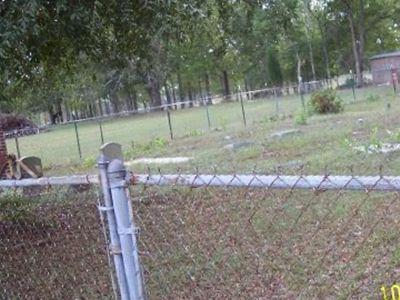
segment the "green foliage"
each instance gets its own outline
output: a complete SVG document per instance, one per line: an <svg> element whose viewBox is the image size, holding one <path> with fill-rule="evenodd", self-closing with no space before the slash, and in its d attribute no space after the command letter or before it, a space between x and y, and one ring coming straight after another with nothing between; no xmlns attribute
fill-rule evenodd
<svg viewBox="0 0 400 300"><path fill-rule="evenodd" d="M373 94L369 94L366 99L368 103L369 102L376 102L380 100L380 99L379 95Z"/></svg>
<svg viewBox="0 0 400 300"><path fill-rule="evenodd" d="M337 96L335 91L331 89L326 90L314 92L311 96L310 103L310 105L313 111L320 114L337 113L342 112L344 107L342 102L340 98Z"/></svg>
<svg viewBox="0 0 400 300"><path fill-rule="evenodd" d="M29 223L34 222L34 216L32 213L32 207L30 199L27 199L15 193L9 194L2 194L0 198L0 222L20 222Z"/></svg>
<svg viewBox="0 0 400 300"><path fill-rule="evenodd" d="M195 129L188 129L185 135L183 136L188 137L197 137L203 135L203 132L199 130Z"/></svg>
<svg viewBox="0 0 400 300"><path fill-rule="evenodd" d="M0 1L0 31L2 35L0 42L0 111L43 112L58 113L63 104L71 110L89 117L98 106L98 101L110 101L115 112L132 108L132 102L139 93L139 103L157 104L162 97L167 95L166 87L174 91L179 101L207 92L218 93L222 90L220 78L222 73L228 74L229 85L255 89L297 81L297 76L301 75L305 81L349 73L349 63L354 62L348 18L342 16L353 16L357 41L362 33L366 42L358 45L361 64L366 61L365 53L375 53L381 51L375 42L377 37L384 41L385 48L389 49L398 47L398 29L393 20L399 15L400 7L395 0L381 1L300 1L296 0L280 1L191 1L187 0L161 1L145 1L111 0L105 4L101 1L39 1ZM351 87L354 79L348 78L344 86ZM365 24L372 24L367 29Z"/></svg>
<svg viewBox="0 0 400 300"><path fill-rule="evenodd" d="M96 164L96 158L91 156L86 158L85 158L82 164L83 167L88 169L94 167Z"/></svg>
<svg viewBox="0 0 400 300"><path fill-rule="evenodd" d="M307 113L305 111L301 110L300 112L296 114L295 119L295 124L300 125L306 125L307 123Z"/></svg>
<svg viewBox="0 0 400 300"><path fill-rule="evenodd" d="M379 129L376 127L374 127L371 131L369 139L369 143L368 148L371 146L375 149L381 149L382 147L382 142L379 137Z"/></svg>
<svg viewBox="0 0 400 300"><path fill-rule="evenodd" d="M165 149L168 144L167 140L161 137L157 137L153 139L150 142L141 144L140 143L136 143L136 144L132 142L131 149L127 151L126 156L130 157L141 156L147 153L155 151L161 151Z"/></svg>

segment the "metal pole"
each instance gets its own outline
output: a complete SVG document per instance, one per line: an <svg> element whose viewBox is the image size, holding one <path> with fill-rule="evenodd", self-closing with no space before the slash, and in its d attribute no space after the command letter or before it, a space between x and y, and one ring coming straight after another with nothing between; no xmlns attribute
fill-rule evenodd
<svg viewBox="0 0 400 300"><path fill-rule="evenodd" d="M206 113L208 125L208 128L211 129L211 124L209 112L209 107L208 107L209 105L207 99L205 102Z"/></svg>
<svg viewBox="0 0 400 300"><path fill-rule="evenodd" d="M74 121L74 126L76 139L78 151L80 160L82 160L82 156L80 143L78 130L77 125L76 121L75 123Z"/></svg>
<svg viewBox="0 0 400 300"><path fill-rule="evenodd" d="M17 154L17 158L20 158L21 156L19 144L18 137L17 133L18 134L17 130L16 132L15 130L14 140L15 138L15 143Z"/></svg>
<svg viewBox="0 0 400 300"><path fill-rule="evenodd" d="M99 126L101 141L102 146L104 143L104 137L103 132L101 118L99 121Z"/></svg>
<svg viewBox="0 0 400 300"><path fill-rule="evenodd" d="M104 206L99 208L101 213L106 213L108 228L109 230L110 244L108 247L111 255L112 255L121 299L125 300L129 300L129 293L126 279L125 275L120 243L118 234L116 224L115 216L113 208L110 190L109 181L107 177L107 169L109 162L109 158L104 153L104 149L108 145L104 145L106 146L101 148L101 154L98 160L98 166L102 191L104 202Z"/></svg>
<svg viewBox="0 0 400 300"><path fill-rule="evenodd" d="M171 141L173 138L173 132L171 122L170 112L168 108L167 111L167 116L169 128Z"/></svg>
<svg viewBox="0 0 400 300"><path fill-rule="evenodd" d="M126 174L122 159L115 158L117 159L112 160L108 166L107 173L110 185L111 194L119 238L121 245L121 250L126 278L129 292L129 299L134 300L141 300L145 298L142 274L139 260L136 237L138 231L133 221L133 216L130 215L129 194L127 189Z"/></svg>
<svg viewBox="0 0 400 300"><path fill-rule="evenodd" d="M244 125L247 126L246 116L244 106L243 100L242 93L240 93L240 99L242 114Z"/></svg>

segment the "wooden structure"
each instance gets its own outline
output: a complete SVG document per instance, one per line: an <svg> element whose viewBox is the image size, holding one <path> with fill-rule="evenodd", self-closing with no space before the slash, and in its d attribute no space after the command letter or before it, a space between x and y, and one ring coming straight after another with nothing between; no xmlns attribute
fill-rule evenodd
<svg viewBox="0 0 400 300"><path fill-rule="evenodd" d="M399 78L400 72L400 50L395 52L378 54L370 58L371 71L373 79L374 84L392 84L394 78Z"/></svg>

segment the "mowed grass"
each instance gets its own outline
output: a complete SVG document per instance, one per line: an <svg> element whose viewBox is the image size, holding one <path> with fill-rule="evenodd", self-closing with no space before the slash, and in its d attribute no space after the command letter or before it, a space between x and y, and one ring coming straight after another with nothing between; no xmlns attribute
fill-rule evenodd
<svg viewBox="0 0 400 300"><path fill-rule="evenodd" d="M230 171L234 168L245 171L249 171L255 168L265 172L279 168L289 172L296 172L296 168L301 166L304 172L348 172L353 167L364 174L376 173L382 164L388 173L398 172L399 155L395 153L387 154L368 154L356 152L352 147L367 144L374 140L396 142L400 137L398 116L400 112L400 97L396 98L391 87L370 87L356 91L356 102L354 102L351 90L337 91L345 104L345 112L335 115L315 115L308 117L306 125L296 125L296 120L302 109L300 96L278 98L280 117L276 118L276 103L274 99L251 101L245 101L247 127L243 123L240 102L225 103L208 107L212 128L208 128L206 110L202 107L173 111L171 115L174 139L170 140L166 112L161 112L110 119L103 121L103 129L105 140L121 143L127 160L140 157L189 156L194 158L191 163L180 165L180 169L193 170L193 166L204 171L212 171L216 165L219 171ZM73 124L53 127L49 132L20 138L19 142L22 155L33 155L41 157L47 174L61 174L94 171L94 166L101 142L99 126L96 122L80 122L78 128L83 159L79 159ZM271 138L273 132L296 128L301 129L301 134L279 139ZM232 151L224 149L224 145L249 140L253 145ZM15 152L14 140L7 140L9 152ZM378 96L377 101L366 101L370 95ZM164 169L175 170L176 166L167 164ZM144 170L148 166L136 165L137 170ZM306 95L304 100L308 101L310 95ZM386 109L389 102L391 109Z"/></svg>

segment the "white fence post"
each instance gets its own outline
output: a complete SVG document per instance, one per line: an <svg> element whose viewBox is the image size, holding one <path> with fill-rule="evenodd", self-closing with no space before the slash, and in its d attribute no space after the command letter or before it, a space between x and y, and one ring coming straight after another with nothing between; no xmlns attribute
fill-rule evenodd
<svg viewBox="0 0 400 300"><path fill-rule="evenodd" d="M114 265L119 289L119 293L122 300L129 300L129 293L125 275L120 243L116 223L113 205L110 190L109 181L107 177L107 171L108 165L111 159L115 159L110 149L116 146L110 143L102 146L100 150L101 154L98 160L98 166L103 197L104 206L99 208L101 213L105 212L107 217L107 221L109 232L110 243L109 250L113 258Z"/></svg>
<svg viewBox="0 0 400 300"><path fill-rule="evenodd" d="M131 205L129 197L128 184L126 180L126 171L124 167L122 158L121 147L119 144L111 143L111 146L114 158L109 162L107 169L107 175L110 186L111 195L120 244L125 276L130 300L139 300L146 299L144 287L144 283L138 253L136 235L138 231L133 221L133 216L131 213Z"/></svg>

